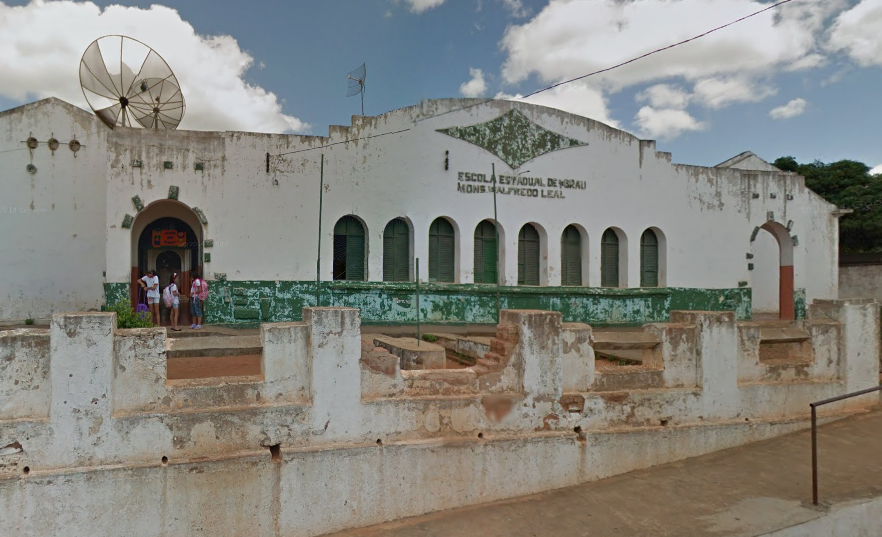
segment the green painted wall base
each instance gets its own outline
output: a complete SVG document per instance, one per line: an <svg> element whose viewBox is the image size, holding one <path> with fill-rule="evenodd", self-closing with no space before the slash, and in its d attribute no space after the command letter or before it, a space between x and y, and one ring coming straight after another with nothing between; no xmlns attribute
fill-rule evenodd
<svg viewBox="0 0 882 537"><path fill-rule="evenodd" d="M566 322L584 322L599 326L610 325L637 325L650 322L667 322L671 310L692 310L735 311L739 320L750 319L751 293L750 288L716 289L666 288L618 289L575 287L500 287L500 305L502 309L535 309L561 311ZM316 282L294 281L209 281L210 294L205 307L205 322L211 324L247 324L301 320L301 308L316 305ZM417 287L412 283L358 282L321 282L321 305L354 307L360 309L363 322L367 324L413 324L417 322L415 292ZM496 288L492 285L424 283L420 285L420 322L428 324L496 324ZM104 284L108 303L128 295L128 284Z"/></svg>

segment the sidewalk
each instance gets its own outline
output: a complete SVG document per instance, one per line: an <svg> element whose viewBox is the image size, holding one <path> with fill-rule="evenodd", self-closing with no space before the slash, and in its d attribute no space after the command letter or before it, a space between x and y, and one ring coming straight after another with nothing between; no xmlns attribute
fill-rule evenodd
<svg viewBox="0 0 882 537"><path fill-rule="evenodd" d="M811 473L810 434L808 430L802 432L578 486L506 501L453 510L335 534L340 537L459 537L684 536L757 535L816 518L824 512L811 506ZM878 410L822 426L819 435L819 467L821 504L832 504L882 495L882 410Z"/></svg>

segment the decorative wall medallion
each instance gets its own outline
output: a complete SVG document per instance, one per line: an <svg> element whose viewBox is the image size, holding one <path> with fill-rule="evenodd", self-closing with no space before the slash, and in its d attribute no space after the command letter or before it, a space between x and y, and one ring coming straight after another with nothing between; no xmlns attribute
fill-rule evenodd
<svg viewBox="0 0 882 537"><path fill-rule="evenodd" d="M54 155L54 151L58 149L59 145L60 145L58 140L53 137L48 140L48 144L49 148L53 153Z"/></svg>
<svg viewBox="0 0 882 537"><path fill-rule="evenodd" d="M512 168L517 168L528 161L550 152L577 146L588 145L587 143L552 132L534 123L518 110L512 110L489 122L465 127L454 127L437 130L439 132L481 147L497 156Z"/></svg>
<svg viewBox="0 0 882 537"><path fill-rule="evenodd" d="M203 225L207 225L207 219L204 213L201 209L197 207L193 207L192 209L195 214L196 214L200 221Z"/></svg>
<svg viewBox="0 0 882 537"><path fill-rule="evenodd" d="M211 253L206 252L205 254L204 252L204 262L207 263L211 262Z"/></svg>
<svg viewBox="0 0 882 537"><path fill-rule="evenodd" d="M214 273L214 279L217 281L226 281L227 277L226 273Z"/></svg>
<svg viewBox="0 0 882 537"><path fill-rule="evenodd" d="M142 201L138 195L132 197L132 201L135 207L138 212L142 211L144 209L144 205Z"/></svg>
<svg viewBox="0 0 882 537"><path fill-rule="evenodd" d="M205 239L204 242L204 246L205 248L209 248L213 247L213 239Z"/></svg>
<svg viewBox="0 0 882 537"><path fill-rule="evenodd" d="M169 187L168 195L168 199L177 200L178 200L179 194L179 187L173 185Z"/></svg>
<svg viewBox="0 0 882 537"><path fill-rule="evenodd" d="M173 169L173 165L172 161L164 161L164 169Z"/></svg>
<svg viewBox="0 0 882 537"><path fill-rule="evenodd" d="M200 162L196 162L194 165L194 170L197 171L203 171L204 169L204 163Z"/></svg>
<svg viewBox="0 0 882 537"><path fill-rule="evenodd" d="M126 214L122 223L122 228L129 229L131 228L134 220L134 217L128 214Z"/></svg>

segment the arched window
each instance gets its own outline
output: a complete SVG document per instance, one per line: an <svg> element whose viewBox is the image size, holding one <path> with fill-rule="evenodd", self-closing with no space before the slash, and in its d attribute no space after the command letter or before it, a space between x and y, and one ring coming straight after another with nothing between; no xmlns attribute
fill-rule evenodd
<svg viewBox="0 0 882 537"><path fill-rule="evenodd" d="M566 286L582 286L582 269L581 234L575 226L569 225L564 229L561 239L561 285Z"/></svg>
<svg viewBox="0 0 882 537"><path fill-rule="evenodd" d="M383 281L393 282L398 281L409 281L410 249L409 227L403 219L397 218L389 222L384 230L383 241Z"/></svg>
<svg viewBox="0 0 882 537"><path fill-rule="evenodd" d="M451 223L446 218L438 218L430 225L429 236L429 282L455 282L455 232Z"/></svg>
<svg viewBox="0 0 882 537"><path fill-rule="evenodd" d="M521 229L519 233L518 250L518 285L540 285L540 237L538 232L534 226L530 224L525 224Z"/></svg>
<svg viewBox="0 0 882 537"><path fill-rule="evenodd" d="M336 223L334 231L333 280L340 280L365 281L365 260L366 256L365 239L365 231L361 222L352 216L345 216Z"/></svg>
<svg viewBox="0 0 882 537"><path fill-rule="evenodd" d="M497 267L497 259L498 251L497 247L496 228L494 224L488 220L484 220L476 227L474 235L474 279L475 283L496 283L498 278Z"/></svg>
<svg viewBox="0 0 882 537"><path fill-rule="evenodd" d="M658 287L659 283L659 242L654 230L648 229L644 231L641 237L641 287Z"/></svg>
<svg viewBox="0 0 882 537"><path fill-rule="evenodd" d="M604 287L618 287L620 283L619 272L619 264L620 260L619 253L619 238L613 229L608 229L602 234L601 245L601 285Z"/></svg>

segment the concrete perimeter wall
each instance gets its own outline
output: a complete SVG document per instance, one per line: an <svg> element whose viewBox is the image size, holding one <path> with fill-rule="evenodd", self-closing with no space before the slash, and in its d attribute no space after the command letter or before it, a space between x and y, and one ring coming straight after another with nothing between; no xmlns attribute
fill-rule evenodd
<svg viewBox="0 0 882 537"><path fill-rule="evenodd" d="M348 308L306 308L301 322L262 325L262 374L254 377L168 381L165 329L116 330L113 313L56 314L48 331L0 331L0 515L4 532L14 535L240 535L297 536L313 535L572 485L771 437L805 427L809 402L877 384L879 356L879 305L871 300L817 301L799 327L809 335L797 360L770 361L762 355L760 335L750 323L737 323L732 312L676 311L668 323L648 324L643 330L660 340L640 370L595 370L595 337L589 324L563 324L560 313L531 310L504 310L489 350L475 367L457 370L401 370L397 357L366 344L360 335L359 311ZM865 396L824 408L823 417L839 416L878 404L878 396Z"/></svg>

